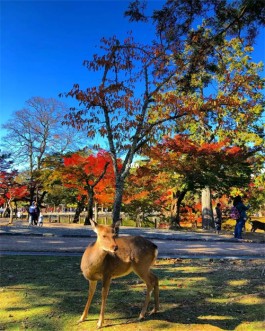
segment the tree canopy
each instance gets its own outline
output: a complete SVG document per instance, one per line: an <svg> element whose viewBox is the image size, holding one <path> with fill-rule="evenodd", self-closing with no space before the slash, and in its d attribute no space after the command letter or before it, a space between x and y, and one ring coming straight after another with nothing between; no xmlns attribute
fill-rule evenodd
<svg viewBox="0 0 265 331"><path fill-rule="evenodd" d="M116 192L113 209L113 222L117 221L119 217L125 180L129 173L130 167L136 154L147 144L152 144L164 134L185 132L188 123L196 123L195 128L201 126L203 130L212 124L210 118L215 120L215 125L222 123L222 128L234 125L234 131L238 126L247 125L243 118L253 117L255 125L261 113L262 96L261 98L262 81L254 69L247 66L248 57L241 61L243 54L254 40L258 26L264 25L264 2L257 1L255 7L251 1L221 1L191 0L167 1L160 10L156 10L151 17L157 33L148 45L138 44L130 34L123 42L116 38L102 39L101 53L95 54L92 60L83 62L87 69L101 75L100 84L82 89L77 83L66 95L77 99L80 107L71 111L68 115L66 123L86 130L89 138L98 134L107 139L116 177ZM126 14L132 20L149 22L144 13L145 1L132 1ZM208 89L211 83L219 91L213 99ZM118 157L123 157L123 165L119 170L117 164ZM230 58L239 59L234 67L230 67ZM243 69L249 79L242 81L241 74ZM207 91L207 99L202 101ZM260 126L255 133L259 135ZM210 131L206 130L210 136Z"/></svg>
<svg viewBox="0 0 265 331"><path fill-rule="evenodd" d="M3 140L3 149L10 151L15 155L16 165L22 170L28 172L27 179L30 192L30 202L34 199L38 200L37 191L39 170L43 168L43 163L46 156L55 153L63 153L72 148L76 149L80 140L76 139L78 132L72 128L67 128L62 126L62 122L67 111L66 105L52 98L47 99L39 97L33 97L26 102L26 106L22 109L14 112L9 121L3 125L7 133Z"/></svg>
<svg viewBox="0 0 265 331"><path fill-rule="evenodd" d="M57 165L60 169L66 151L71 152L68 161L76 163L68 166L68 184L77 191L99 187L104 181L97 181L110 166L98 166L99 173L94 173L95 163L71 153L79 149L79 140L75 140L77 129L86 132L87 143L99 136L101 141L108 144L109 160L115 179L115 193L113 205L113 223L119 219L126 180L136 156L147 153L169 173L161 173L161 184L166 177L170 182L174 180L168 170L178 171L177 182L185 191L200 188L206 185L225 190L230 186L248 185L254 178L257 185L263 178L261 170L264 164L264 81L260 74L264 64L252 62L253 43L260 27L265 24L265 4L263 0L193 0L165 1L160 9L156 9L148 16L148 1L131 1L125 15L129 20L154 25L155 33L146 44L139 43L130 32L125 40L120 40L116 37L101 40L101 49L92 59L83 61L90 74L94 72L100 78L98 83L91 79L91 85L83 87L76 83L71 90L63 95L77 99L78 106L69 110L61 103L53 99L33 98L28 101L25 108L18 111L4 127L8 132L5 140L20 166L25 166L24 178L28 185L31 200L42 192L41 200L45 193L45 178L50 178L51 169L47 168L48 158L59 157ZM137 179L134 191L143 202L147 196L141 192L141 180ZM149 181L149 189L154 191L153 199L162 200L158 195L159 185ZM94 164L93 177L87 165L90 161ZM126 201L134 201L127 193ZM86 200L81 193L82 204Z"/></svg>

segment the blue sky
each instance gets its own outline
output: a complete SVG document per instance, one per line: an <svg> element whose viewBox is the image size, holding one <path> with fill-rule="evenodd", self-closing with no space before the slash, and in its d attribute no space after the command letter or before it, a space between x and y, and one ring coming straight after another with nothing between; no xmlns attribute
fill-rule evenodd
<svg viewBox="0 0 265 331"><path fill-rule="evenodd" d="M103 37L109 37L113 35L120 37L125 37L127 31L133 30L139 41L152 37L151 31L139 24L131 24L123 15L129 1L124 0L72 1L18 1L1 0L1 22L0 91L0 125L7 122L12 112L23 108L26 100L34 96L58 98L59 93L70 91L74 83L91 85L89 74L82 64L85 59L90 60L93 54L98 51L99 40ZM263 30L257 41L254 61L265 61L265 34ZM159 8L164 1L154 0L151 5Z"/></svg>
<svg viewBox="0 0 265 331"><path fill-rule="evenodd" d="M74 83L83 83L89 86L89 73L82 64L85 59L90 60L93 54L97 53L100 39L114 35L125 37L128 30L137 29L140 38L145 38L149 35L145 28L145 32L143 36L141 27L136 24L130 24L123 14L127 7L128 1L123 0L115 1L108 0L104 1L1 1L1 69L0 104L1 115L0 124L6 123L11 113L24 107L25 101L34 96L58 98L59 93L70 91Z"/></svg>

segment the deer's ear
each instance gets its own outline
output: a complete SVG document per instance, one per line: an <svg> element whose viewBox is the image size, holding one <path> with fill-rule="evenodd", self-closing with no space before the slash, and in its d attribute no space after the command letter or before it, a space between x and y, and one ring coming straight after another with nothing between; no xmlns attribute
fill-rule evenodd
<svg viewBox="0 0 265 331"><path fill-rule="evenodd" d="M97 232L96 231L97 223L91 219L90 220L90 221L93 231Z"/></svg>

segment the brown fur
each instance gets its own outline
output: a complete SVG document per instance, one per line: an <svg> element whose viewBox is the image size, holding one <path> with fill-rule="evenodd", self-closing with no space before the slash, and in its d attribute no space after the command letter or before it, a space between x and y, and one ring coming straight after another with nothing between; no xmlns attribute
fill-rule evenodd
<svg viewBox="0 0 265 331"><path fill-rule="evenodd" d="M155 307L153 313L157 312L159 308L159 291L158 278L150 271L150 267L154 264L158 253L157 246L150 241L140 236L132 236L116 238L117 229L119 225L111 227L97 224L91 220L92 228L97 234L97 241L86 248L81 261L81 269L85 278L89 281L89 290L88 299L83 313L80 319L80 323L84 321L88 313L91 302L96 289L97 281L101 280L103 285L102 290L102 299L100 315L97 325L100 328L104 322L104 313L106 301L110 285L111 279L120 277L128 274L134 272L146 283L147 291L145 301L140 315L140 319L144 317L149 303L152 291L154 291Z"/></svg>

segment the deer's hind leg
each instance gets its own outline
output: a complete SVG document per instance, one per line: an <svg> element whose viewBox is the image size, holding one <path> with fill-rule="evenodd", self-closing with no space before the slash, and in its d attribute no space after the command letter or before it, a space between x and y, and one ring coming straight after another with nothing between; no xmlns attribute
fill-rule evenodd
<svg viewBox="0 0 265 331"><path fill-rule="evenodd" d="M88 297L86 305L82 315L79 321L79 323L84 321L86 318L87 317L90 306L95 292L97 284L97 281L93 281L89 280L89 286Z"/></svg>
<svg viewBox="0 0 265 331"><path fill-rule="evenodd" d="M155 306L151 313L155 313L158 312L159 308L159 284L157 276L156 276L149 270L145 271L147 272L137 271L136 272L140 278L144 281L147 287L147 289L145 301L139 317L139 319L143 319L145 315L151 298L152 291L154 291L154 294Z"/></svg>
<svg viewBox="0 0 265 331"><path fill-rule="evenodd" d="M155 306L153 310L152 310L150 314L157 313L159 310L159 281L157 276L156 276L152 273L151 273L155 279L154 282L154 291L153 289L154 296Z"/></svg>

